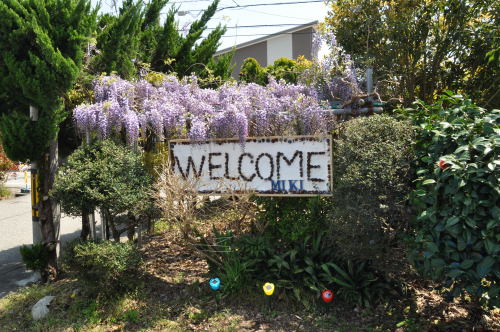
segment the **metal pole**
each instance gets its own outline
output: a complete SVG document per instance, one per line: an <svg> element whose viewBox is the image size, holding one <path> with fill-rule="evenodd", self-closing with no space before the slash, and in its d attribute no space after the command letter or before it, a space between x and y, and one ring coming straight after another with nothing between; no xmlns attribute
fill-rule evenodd
<svg viewBox="0 0 500 332"><path fill-rule="evenodd" d="M31 189L32 211L32 230L33 244L42 243L42 238L41 227L39 217L39 209L38 205L39 201L39 185L38 166L36 161L31 161ZM30 119L34 122L38 121L39 115L38 109L34 106L30 105Z"/></svg>
<svg viewBox="0 0 500 332"><path fill-rule="evenodd" d="M364 107L356 110L355 113L361 114L365 114L370 112L377 113L382 113L383 109L383 107L377 106L369 108ZM350 108L347 108L343 109L337 109L325 110L322 112L334 114L335 115L350 114L354 113L352 109Z"/></svg>

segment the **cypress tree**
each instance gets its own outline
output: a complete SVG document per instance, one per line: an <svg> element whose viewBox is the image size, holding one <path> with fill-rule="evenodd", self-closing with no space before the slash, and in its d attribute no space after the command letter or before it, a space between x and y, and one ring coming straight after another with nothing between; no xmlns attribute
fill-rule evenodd
<svg viewBox="0 0 500 332"><path fill-rule="evenodd" d="M135 72L134 59L137 59L139 52L142 15L143 15L143 7L142 2L132 3L132 1L125 1L120 9L120 14L116 17L105 15L100 19L102 28L97 38L97 47L100 53L94 59L92 65L92 70L98 74L104 72L108 73L115 72L123 78L128 79L132 78Z"/></svg>
<svg viewBox="0 0 500 332"><path fill-rule="evenodd" d="M193 22L186 36L182 36L179 32L177 23L174 18L178 10L172 9L168 12L166 20L158 38L157 46L153 54L151 64L151 68L156 71L165 72L172 71L177 73L179 77L188 76L194 74L200 77L205 77L208 68L215 74L223 78L229 78L232 70L231 62L232 54L219 60L213 60L213 55L220 45L220 39L226 31L226 27L219 25L202 40L200 41L202 34L206 30L208 22L216 12L220 0L215 0L203 13L200 19ZM174 61L165 61L169 59Z"/></svg>
<svg viewBox="0 0 500 332"><path fill-rule="evenodd" d="M201 78L208 76L209 72L224 79L229 79L232 70L231 61L232 54L216 60L212 58L220 43L220 39L226 31L225 27L219 25L205 38L201 37L207 26L208 21L214 16L220 0L215 0L203 13L200 19L193 22L186 36L182 36L175 18L178 10L172 7L169 11L162 27L160 23L160 12L168 5L168 0L151 0L145 5L140 1L129 0L123 3L118 16L103 15L100 20L101 31L97 39L97 48L100 52L93 61L92 69L95 74L116 72L121 78L130 79L135 75L134 61L151 64L151 69L161 72L175 72L180 77L187 76L193 73Z"/></svg>
<svg viewBox="0 0 500 332"><path fill-rule="evenodd" d="M48 265L42 275L46 279L57 276L56 248L58 239L54 221L58 217L56 208L48 194L52 186L57 165L57 139L59 124L68 116L64 110L62 98L72 86L80 71L83 57L83 47L92 28L95 24L96 10L92 10L90 0L1 0L0 5L0 70L0 126L1 138L7 154L11 159L23 161L30 160L38 165L40 178L38 211L43 243L47 250L49 258ZM38 121L30 121L29 110L31 105L38 109Z"/></svg>

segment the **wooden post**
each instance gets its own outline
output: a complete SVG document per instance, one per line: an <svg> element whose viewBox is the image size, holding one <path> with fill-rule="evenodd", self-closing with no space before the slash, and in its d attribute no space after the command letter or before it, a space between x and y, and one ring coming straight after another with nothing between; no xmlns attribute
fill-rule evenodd
<svg viewBox="0 0 500 332"><path fill-rule="evenodd" d="M369 95L373 92L373 69L372 67L368 67L366 71L367 92L368 96Z"/></svg>
<svg viewBox="0 0 500 332"><path fill-rule="evenodd" d="M96 228L95 215L94 209L89 215L90 227L92 240L95 241L97 240ZM90 134L88 128L86 131L86 144L89 145L90 145Z"/></svg>
<svg viewBox="0 0 500 332"><path fill-rule="evenodd" d="M143 242L141 226L142 226L141 218L140 217L137 221L137 230L138 242L137 242L139 247L142 247ZM134 151L136 151L137 153L138 147L138 143L137 140L134 144Z"/></svg>
<svg viewBox="0 0 500 332"><path fill-rule="evenodd" d="M39 205L38 207L39 199L39 187L38 166L36 161L31 161L31 170L30 168L31 176L31 189L32 211L32 232L33 244L42 243L42 236L40 223L39 218ZM38 109L34 106L30 105L30 119L35 122L38 121Z"/></svg>

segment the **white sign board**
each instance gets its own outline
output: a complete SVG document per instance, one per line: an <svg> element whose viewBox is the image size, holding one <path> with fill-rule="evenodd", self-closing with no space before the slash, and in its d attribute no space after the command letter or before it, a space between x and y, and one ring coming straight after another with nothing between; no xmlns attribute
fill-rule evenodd
<svg viewBox="0 0 500 332"><path fill-rule="evenodd" d="M199 193L223 193L229 190L237 191L252 191L259 195L302 195L329 195L331 191L331 137L297 136L295 137L270 137L248 138L243 144L237 139L215 139L199 143L188 140L173 140L169 142L171 159L174 173L193 180Z"/></svg>

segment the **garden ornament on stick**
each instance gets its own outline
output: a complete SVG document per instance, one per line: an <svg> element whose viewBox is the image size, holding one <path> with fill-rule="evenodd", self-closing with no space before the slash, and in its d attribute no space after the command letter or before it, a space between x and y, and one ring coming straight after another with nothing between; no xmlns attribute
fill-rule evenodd
<svg viewBox="0 0 500 332"><path fill-rule="evenodd" d="M210 279L209 284L211 288L214 292L214 297L217 307L219 304L219 300L217 292L220 288L221 283L220 279L216 277L217 278L214 278Z"/></svg>

